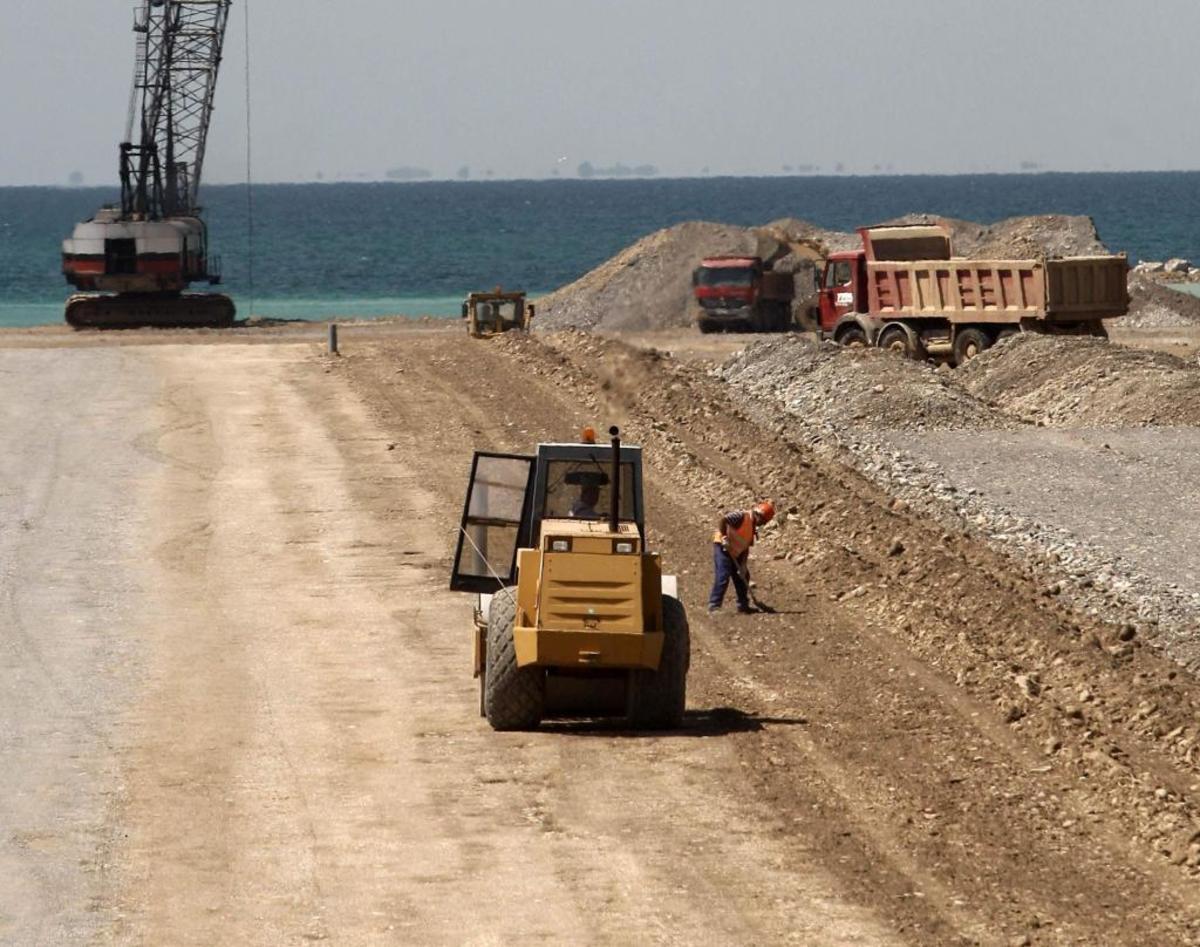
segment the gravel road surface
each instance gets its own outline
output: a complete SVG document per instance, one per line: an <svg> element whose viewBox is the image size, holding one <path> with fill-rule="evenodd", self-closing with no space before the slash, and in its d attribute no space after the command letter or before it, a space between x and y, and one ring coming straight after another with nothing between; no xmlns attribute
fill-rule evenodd
<svg viewBox="0 0 1200 947"><path fill-rule="evenodd" d="M0 352L0 430L5 448L0 452L0 880L0 942L16 945L86 943L113 921L113 905L105 896L110 883L114 848L121 836L116 814L125 778L120 762L121 720L141 679L143 652L132 632L150 594L145 568L148 511L141 497L157 466L143 448L155 425L160 383L148 362L117 348L67 353L48 350Z"/></svg>
<svg viewBox="0 0 1200 947"><path fill-rule="evenodd" d="M1195 515L1200 506L1200 428L1057 429L1035 428L1013 431L969 431L895 435L888 440L917 458L938 464L950 483L962 491L975 489L1003 504L1014 513L1064 528L1107 555L1123 557L1140 571L1160 576L1164 581L1200 593L1200 528Z"/></svg>
<svg viewBox="0 0 1200 947"><path fill-rule="evenodd" d="M424 427L385 433L360 398L308 345L160 345L12 350L0 353L6 398L2 475L2 764L0 784L0 942L16 944L410 944L597 943L780 943L889 944L905 938L868 904L853 902L820 857L797 860L765 800L752 791L738 746L726 733L761 726L742 716L699 715L689 733L630 738L616 730L497 735L481 724L470 668L470 599L444 591L450 534L441 515L470 454L444 458ZM488 405L413 391L425 418L480 415ZM454 484L442 484L443 462L455 467Z"/></svg>
<svg viewBox="0 0 1200 947"><path fill-rule="evenodd" d="M420 326L358 327L343 333L343 358L327 358L310 332L23 335L1 353L0 476L0 916L2 944L814 944L1000 945L1189 944L1200 942L1200 683L1143 641L1047 592L1045 576L899 502L877 483L791 439L765 400L759 422L707 368L708 350L662 338L682 359L579 333L481 341ZM629 442L645 446L649 542L679 576L694 635L688 714L679 733L629 734L618 723L554 722L533 733L495 734L480 720L471 664L471 597L446 592L447 567L473 449L529 450L538 440L572 438L582 423L620 423ZM1094 460L1098 507L1146 484L1148 461L1194 480L1188 447L1096 432L1099 440L1061 440L976 442L990 465L961 475L1004 482L989 469L1010 454L1027 504L1056 502L1038 487L1047 463L1083 478ZM773 615L705 614L712 520L720 510L772 495L782 510L754 552L753 571ZM1153 528L1164 547L1194 549L1161 490L1134 507L1137 526L1097 510L1094 541L1126 544ZM949 457L968 447L929 441Z"/></svg>

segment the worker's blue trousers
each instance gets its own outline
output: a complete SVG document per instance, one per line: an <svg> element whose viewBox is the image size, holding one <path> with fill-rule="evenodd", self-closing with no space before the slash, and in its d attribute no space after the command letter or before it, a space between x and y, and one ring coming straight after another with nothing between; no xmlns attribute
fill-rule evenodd
<svg viewBox="0 0 1200 947"><path fill-rule="evenodd" d="M739 608L749 609L748 590L738 571L738 567L728 553L724 551L720 543L713 542L713 548L715 577L709 600L709 609L721 607L730 580L732 580Z"/></svg>

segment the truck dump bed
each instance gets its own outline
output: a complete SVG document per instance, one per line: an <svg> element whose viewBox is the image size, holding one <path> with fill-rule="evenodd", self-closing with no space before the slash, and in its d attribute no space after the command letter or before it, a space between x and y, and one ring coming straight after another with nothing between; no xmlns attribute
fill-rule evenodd
<svg viewBox="0 0 1200 947"><path fill-rule="evenodd" d="M918 227L866 228L862 231L867 257L867 284L869 311L884 318L938 318L954 323L1015 323L1025 319L1067 323L1119 316L1127 312L1126 259L1121 255L1038 260L970 260L949 258L949 239L939 242L934 228ZM912 259L910 251L916 249L946 254L941 259Z"/></svg>
<svg viewBox="0 0 1200 947"><path fill-rule="evenodd" d="M792 274L772 271L768 270L763 273L762 280L762 295L764 299L781 300L790 300L794 298L795 292L795 282Z"/></svg>
<svg viewBox="0 0 1200 947"><path fill-rule="evenodd" d="M884 317L937 317L953 322L1009 323L1031 318L1057 322L1081 321L1122 315L1127 311L1126 264L1124 257L1087 257L1042 261L971 261L967 260L891 262L869 262L867 275L870 311Z"/></svg>

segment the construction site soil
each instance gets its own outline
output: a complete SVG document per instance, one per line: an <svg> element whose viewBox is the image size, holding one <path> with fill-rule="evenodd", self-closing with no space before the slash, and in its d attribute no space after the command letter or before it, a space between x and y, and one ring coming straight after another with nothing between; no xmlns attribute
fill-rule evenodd
<svg viewBox="0 0 1200 947"><path fill-rule="evenodd" d="M8 422L62 399L85 367L90 411L107 419L69 470L77 478L131 414L120 393L135 382L139 416L122 504L150 484L157 504L129 521L153 568L145 575L108 570L121 596L97 604L99 628L144 596L153 597L135 676L150 679L137 710L96 746L95 795L113 794L86 914L110 943L493 942L1087 945L1200 943L1200 683L1189 668L1196 577L1176 579L1176 589L1121 583L1143 554L1194 561L1195 524L1166 495L1194 504L1194 364L1088 340L1013 339L958 373L904 361L888 353L834 349L803 338L700 337L692 331L646 333L631 343L576 330L469 341L460 328L396 323L347 329L340 359L324 355L318 328L277 327L222 333L17 334L0 370L34 400ZM472 450L528 451L539 440L573 440L581 424L620 424L625 438L646 448L649 543L679 577L694 636L688 712L681 732L645 735L587 721L550 725L537 734L493 734L476 715L470 674L472 601L444 590ZM766 495L781 507L751 559L758 593L773 613L705 613L715 516ZM56 562L77 516L55 514L40 486L25 505L12 567L38 588L39 562ZM1102 569L1102 543L1055 525L1054 516L1089 512L1141 535L1151 513L1178 526ZM68 884L74 862L51 872L54 835L23 824L20 838L0 839L0 859L35 865L19 925L42 890ZM52 622L36 623L33 595L0 601L46 649ZM60 665L43 700L73 733L67 668ZM1079 468L1042 467L1021 438L1043 438ZM89 598L53 583L42 590L52 608L86 609ZM44 446L50 467L84 435L65 428ZM1063 507L1021 513L1045 489ZM963 484L989 474L1022 494ZM1153 479L1175 479L1145 502L1134 494ZM22 806L60 804L25 785ZM59 506L100 478L73 479ZM6 777L19 788L35 777L16 766ZM464 889L515 894L464 900Z"/></svg>
<svg viewBox="0 0 1200 947"><path fill-rule="evenodd" d="M1027 335L1001 343L957 371L904 360L877 350L849 350L801 336L756 343L730 359L719 371L737 397L758 418L776 418L782 408L795 435L831 457L841 460L951 527L968 529L1056 575L1055 592L1114 621L1145 622L1158 643L1190 667L1200 662L1200 598L1195 563L1200 560L1200 534L1192 527L1199 475L1194 448L1200 436L1200 368L1194 360L1092 340Z"/></svg>
<svg viewBox="0 0 1200 947"><path fill-rule="evenodd" d="M1061 593L1052 562L1013 556L982 534L905 500L877 477L852 439L858 431L935 430L983 421L989 430L1015 430L1024 422L986 401L983 368L952 382L945 374L880 353L835 351L792 338L757 344L720 370L590 334L557 333L533 338L515 334L471 347L433 339L382 343L336 364L389 425L423 431L449 459L438 487L448 504L439 526L449 532L469 447L525 451L534 439L570 438L583 422L620 423L627 438L647 448L650 540L681 578L696 641L689 728L722 716L747 722L727 736L743 759L747 790L762 803L787 859L818 855L848 895L913 943L1191 943L1200 938L1200 827L1196 716L1200 694L1195 678L1154 645L1152 625L1119 621ZM703 614L710 567L709 525L718 512L762 496L775 496L784 512L765 531L753 565L759 591L778 611L748 617ZM837 414L815 422L797 400L803 377L829 388L809 401L833 406ZM992 359L1047 357L1056 344L1034 339ZM791 387L777 379L750 381L754 364L790 366ZM450 395L473 406L465 417L438 411ZM1140 417L1129 392L1104 410ZM887 413L892 400L911 400L905 418ZM1103 361L1085 345L1080 364L1096 367ZM837 387L835 364L851 385L847 393ZM665 745L652 764L672 765Z"/></svg>
<svg viewBox="0 0 1200 947"><path fill-rule="evenodd" d="M1200 302L1135 278L1131 314L1111 326L1121 343L1018 335L954 371L875 350L845 350L803 335L702 337L688 325L689 271L704 254L756 253L797 274L858 238L789 219L750 229L694 222L654 234L541 303L535 331L473 342L456 326L415 319L343 325L341 358L324 352L324 325L243 325L229 331L78 333L51 327L0 334L6 452L0 465L0 509L17 528L1 532L0 795L7 817L0 846L0 939L16 943L395 943L1181 945L1200 943L1200 464ZM679 732L645 734L600 721L553 722L534 733L494 734L478 716L471 670L472 599L445 590L473 450L529 451L538 441L574 439L582 424L620 424L626 441L645 447L648 542L678 579L693 631L688 711ZM716 516L765 496L781 509L752 553L757 597L774 607L751 615L705 611ZM1102 253L1090 219L1037 217L984 225L949 220L958 252L979 258Z"/></svg>
<svg viewBox="0 0 1200 947"><path fill-rule="evenodd" d="M342 358L324 353L324 325L243 325L231 331L79 333L50 328L2 333L0 372L13 387L5 418L15 441L39 445L10 455L0 500L13 506L22 529L0 536L0 567L15 583L0 612L17 636L4 647L11 683L0 706L19 738L0 747L14 830L0 839L0 866L22 883L0 894L0 936L121 943L494 942L689 943L1085 945L1200 944L1200 527L1200 303L1150 281L1133 280L1131 314L1111 327L1122 343L1018 335L954 371L875 350L846 350L802 334L702 336L687 325L688 275L702 254L753 251L799 273L816 255L856 246L857 238L785 219L754 230L696 223L657 233L541 303L536 331L472 342L458 326L418 320L342 325ZM594 720L549 724L536 734L493 734L476 715L470 669L472 601L444 590L472 450L527 451L540 440L573 440L582 424L620 424L625 438L646 448L649 543L679 577L693 636L688 712L681 732L637 735ZM756 591L773 609L748 616L705 612L716 515L767 495L781 508L753 552ZM976 256L1087 254L1103 250L1087 218L1028 218L987 226L949 220L959 252ZM63 552L111 563L86 585L44 577ZM468 904L464 889L511 893ZM83 510L117 510L103 530ZM120 490L93 470L123 471Z"/></svg>

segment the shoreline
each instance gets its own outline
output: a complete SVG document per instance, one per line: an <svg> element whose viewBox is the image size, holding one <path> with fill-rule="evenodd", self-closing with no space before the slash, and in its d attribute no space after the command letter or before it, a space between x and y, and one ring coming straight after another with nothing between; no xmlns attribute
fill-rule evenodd
<svg viewBox="0 0 1200 947"><path fill-rule="evenodd" d="M434 324L459 322L460 316L456 302L454 312L421 312L413 313L397 312L378 315L348 312L332 314L316 318L309 318L293 316L257 315L243 319L239 318L234 330L287 326L326 326L335 322L341 325L408 323ZM45 332L56 330L72 331L61 318L55 321L45 322L8 324L4 322L4 304L0 303L0 334L25 333L34 331ZM1200 283L1154 280L1154 284L1189 296L1200 298ZM60 312L65 305L65 300L61 303L34 303L29 306L52 308ZM529 292L529 298L535 302L555 291ZM1124 332L1129 331L1116 324L1115 329ZM173 329L159 329L150 331L180 331ZM145 330L130 329L121 332L136 332ZM341 305L332 301L329 306Z"/></svg>
<svg viewBox="0 0 1200 947"><path fill-rule="evenodd" d="M335 321L362 321L396 319L457 320L460 316L460 307L463 297L415 297L410 300L384 298L377 300L362 299L332 300L254 300L252 316L240 316L245 300L232 295L239 312L239 320L258 322L307 322L317 324ZM8 304L0 302L0 330L54 327L62 323L66 300L66 296L62 300ZM46 321L34 321L18 315L10 322L7 316L11 313L37 313L46 317Z"/></svg>

